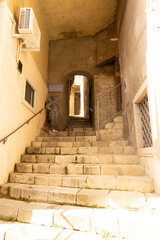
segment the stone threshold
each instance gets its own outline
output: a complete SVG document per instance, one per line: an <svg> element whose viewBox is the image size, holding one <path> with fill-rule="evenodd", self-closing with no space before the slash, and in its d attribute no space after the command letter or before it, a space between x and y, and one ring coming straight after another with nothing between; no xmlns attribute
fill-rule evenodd
<svg viewBox="0 0 160 240"><path fill-rule="evenodd" d="M7 240L24 240L22 239L33 240L41 239L48 240L52 239L63 240L84 239L88 240L93 239L97 240L102 239L110 240L109 235L116 238L110 238L116 240L120 239L143 240L141 239L150 240L159 240L160 232L159 224L160 220L160 201L155 202L155 194L152 199L150 197L150 205L152 203L154 208L158 207L159 210L155 211L140 211L135 209L135 211L127 209L110 209L104 209L80 207L50 204L31 202L30 203L26 202L2 198L0 200L0 213L1 219L17 220L19 222L32 224L33 225L14 223L6 227L7 223L0 222L0 239ZM67 235L68 232L72 235ZM42 231L42 235L37 235L41 233ZM47 235L43 235L44 232Z"/></svg>

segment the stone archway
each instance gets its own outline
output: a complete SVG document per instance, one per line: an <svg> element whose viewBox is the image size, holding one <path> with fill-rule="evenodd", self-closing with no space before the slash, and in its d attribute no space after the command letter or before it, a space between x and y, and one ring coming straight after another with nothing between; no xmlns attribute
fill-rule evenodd
<svg viewBox="0 0 160 240"><path fill-rule="evenodd" d="M62 79L62 81L64 85L64 93L65 105L67 109L67 110L64 117L67 121L66 122L66 127L68 123L70 118L69 115L69 82L74 76L79 75L86 77L88 79L89 95L89 103L87 107L89 114L88 112L89 120L90 118L92 122L94 125L94 116L93 112L94 108L94 90L93 77L91 72L85 70L81 70L77 69L79 70L73 70L66 73L64 75Z"/></svg>

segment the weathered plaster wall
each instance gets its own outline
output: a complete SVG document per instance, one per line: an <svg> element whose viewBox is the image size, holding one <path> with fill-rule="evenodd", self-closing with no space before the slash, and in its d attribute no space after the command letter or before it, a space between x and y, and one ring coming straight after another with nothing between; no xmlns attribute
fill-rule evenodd
<svg viewBox="0 0 160 240"><path fill-rule="evenodd" d="M133 109L133 99L137 92L140 87L145 80L147 76L146 67L146 60L147 38L146 18L145 7L145 0L140 1L136 0L137 1L128 0L124 14L123 19L121 30L119 38L119 49L120 65L122 82L123 86L126 84L126 90L123 91L123 95L124 115L126 116L125 120L125 124L127 131L125 136L129 136L131 142L136 146L135 135L135 131Z"/></svg>
<svg viewBox="0 0 160 240"><path fill-rule="evenodd" d="M117 33L119 33L121 26L121 25L123 18L124 11L126 2L128 1L124 0L119 0L118 3L117 13L116 18L116 23Z"/></svg>
<svg viewBox="0 0 160 240"><path fill-rule="evenodd" d="M1 139L10 133L35 114L23 104L24 97L25 81L25 76L27 75L34 86L36 90L36 101L35 112L37 112L44 107L44 103L47 97L47 92L48 88L35 60L30 53L26 52L21 54L21 58L23 63L23 71L21 75L17 69L16 57L17 47L17 41L11 37L11 33L12 21L11 22L12 15L7 6L8 5L0 4L0 54L0 87L1 91L0 98L0 139ZM44 111L28 124L11 136L5 144L0 143L0 163L1 169L0 180L0 184L6 182L9 174L14 168L15 163L20 160L20 155L25 152L25 147L30 146L31 143L39 133L45 119L45 111Z"/></svg>
<svg viewBox="0 0 160 240"><path fill-rule="evenodd" d="M81 70L87 70L92 73L96 63L96 39L91 37L84 37L86 38L82 38L70 39L66 40L52 41L50 42L49 73L49 83L52 83L54 80L54 83L58 83L62 78L68 71Z"/></svg>
<svg viewBox="0 0 160 240"><path fill-rule="evenodd" d="M117 48L117 41L112 41L110 40L117 37L116 30L116 25L115 23L110 25L109 24L108 28L98 34L97 35L97 65L104 65L104 64L114 60L116 54Z"/></svg>
<svg viewBox="0 0 160 240"><path fill-rule="evenodd" d="M159 60L160 48L159 43L160 39L158 27L159 27L159 10L158 6L152 4L154 1L148 1L128 0L126 5L121 28L119 45L120 55L121 78L123 85L126 84L126 91L123 92L123 98L125 122L125 126L128 126L128 130L126 133L130 138L130 140L134 145L139 147L141 144L141 139L136 140L137 135L135 129L136 128L140 130L139 124L137 126L138 117L134 118L134 108L135 110L135 116L139 114L138 113L134 103L136 99L141 98L147 92L149 100L149 106L153 143L153 147L149 148L144 148L138 149L138 153L140 154L142 163L146 165L146 173L154 179L155 189L159 194L160 192L160 136L160 108L159 81L160 77L159 66Z"/></svg>
<svg viewBox="0 0 160 240"><path fill-rule="evenodd" d="M55 93L55 95L58 95L58 99L60 106L61 111L59 119L59 128L62 129L67 126L68 120L68 92L67 88L68 84L68 80L75 74L88 74L90 79L93 74L96 63L96 39L91 37L84 38L80 38L64 40L54 41L50 42L50 46L49 67L49 84L64 84L64 93Z"/></svg>
<svg viewBox="0 0 160 240"><path fill-rule="evenodd" d="M90 0L86 1L86 0L75 1L67 0L42 0L38 2L40 2L46 22L46 27L48 31L51 40L78 38L79 37L92 36L101 30L105 29L109 25L115 21L117 6L118 0L100 0L96 1Z"/></svg>
<svg viewBox="0 0 160 240"><path fill-rule="evenodd" d="M47 82L48 78L48 57L49 45L48 36L46 30L46 26L44 22L42 10L41 9L38 1L36 0L27 0L23 1L19 0L7 0L7 2L8 6L14 17L14 18L18 24L20 9L20 8L25 7L29 7L33 8L38 24L40 28L41 34L41 48L40 52L33 52L31 53L33 58L35 61L40 72L42 76L44 81Z"/></svg>
<svg viewBox="0 0 160 240"><path fill-rule="evenodd" d="M152 131L153 147L151 150L152 152L151 157L153 158L146 158L146 164L149 169L149 171L150 175L154 178L155 186L156 191L160 194L160 173L159 175L160 169L160 103L160 96L159 92L160 86L160 77L159 64L160 46L159 41L160 43L160 35L159 31L160 23L160 2L158 1L148 1L148 5L146 6L147 22L147 51L146 55L147 63L147 72L148 92L150 107L151 123Z"/></svg>
<svg viewBox="0 0 160 240"><path fill-rule="evenodd" d="M92 94L90 103L91 103L90 107L93 109L94 113L92 117L93 123L95 123L96 110L95 107L96 102L96 98L100 96L105 92L114 86L114 66L110 67L102 68L96 68L96 62L97 54L96 56L97 44L97 37L87 37L83 38L54 41L50 42L49 70L49 84L64 84L64 93L54 93L58 96L61 112L59 120L59 128L62 129L67 125L68 121L68 90L66 90L67 86L67 80L75 74L85 75L90 79L91 89L90 93ZM111 103L108 99L103 106L101 112L104 116L104 111L109 104L111 107Z"/></svg>

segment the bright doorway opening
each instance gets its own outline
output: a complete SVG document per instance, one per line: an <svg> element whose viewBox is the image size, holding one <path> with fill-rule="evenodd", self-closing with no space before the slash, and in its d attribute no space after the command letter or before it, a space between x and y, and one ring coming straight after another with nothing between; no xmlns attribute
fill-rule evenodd
<svg viewBox="0 0 160 240"><path fill-rule="evenodd" d="M79 117L88 119L89 117L89 80L86 76L80 75L74 75L72 79L69 80L69 116L75 117Z"/></svg>

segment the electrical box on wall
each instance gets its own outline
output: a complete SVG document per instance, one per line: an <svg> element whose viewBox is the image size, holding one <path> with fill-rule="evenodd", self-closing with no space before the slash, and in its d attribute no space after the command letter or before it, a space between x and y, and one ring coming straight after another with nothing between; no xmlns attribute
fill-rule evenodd
<svg viewBox="0 0 160 240"><path fill-rule="evenodd" d="M21 50L26 51L39 51L40 49L41 34L39 26L32 8L21 8L20 10L20 14L18 26L18 30L19 34L16 34L16 23L14 20L13 26L12 37L19 38L23 39L22 43Z"/></svg>

